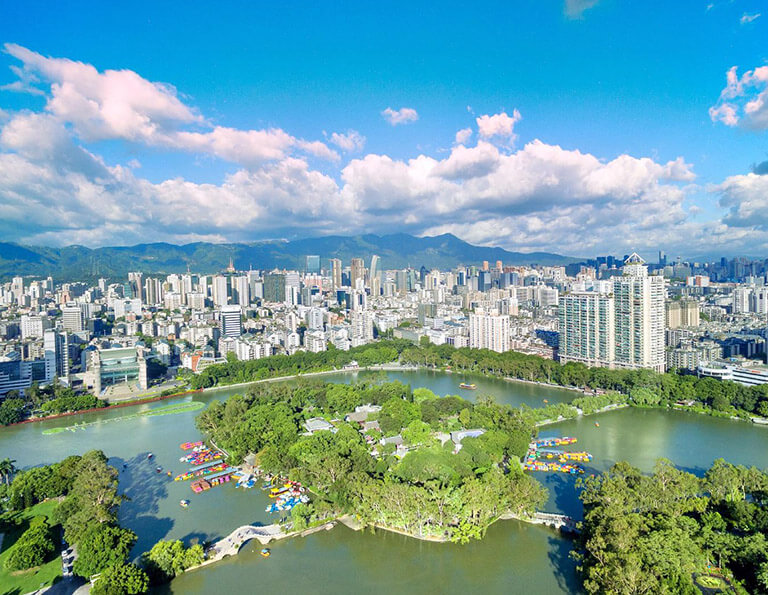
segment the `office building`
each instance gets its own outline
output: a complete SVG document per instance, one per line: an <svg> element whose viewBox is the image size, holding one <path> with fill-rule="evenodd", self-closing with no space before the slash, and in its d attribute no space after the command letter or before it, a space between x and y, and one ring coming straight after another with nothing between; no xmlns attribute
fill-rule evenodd
<svg viewBox="0 0 768 595"><path fill-rule="evenodd" d="M306 255L305 258L305 263L304 272L307 274L320 274L321 270L320 261L320 255Z"/></svg>
<svg viewBox="0 0 768 595"><path fill-rule="evenodd" d="M82 332L85 328L85 320L81 306L74 304L69 304L66 306L62 307L62 328L67 331L74 333Z"/></svg>

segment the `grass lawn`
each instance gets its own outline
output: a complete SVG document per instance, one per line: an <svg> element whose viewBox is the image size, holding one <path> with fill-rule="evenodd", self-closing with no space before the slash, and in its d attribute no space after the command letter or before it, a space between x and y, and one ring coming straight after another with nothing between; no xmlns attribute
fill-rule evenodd
<svg viewBox="0 0 768 595"><path fill-rule="evenodd" d="M23 571L10 571L5 568L5 562L8 557L13 546L24 531L28 528L30 520L37 516L45 516L49 518L58 502L54 500L38 504L17 514L17 518L22 521L20 526L9 531L4 534L0 554L0 593L14 595L28 593L37 589L44 585L51 585L56 579L62 576L61 559L58 553L53 559L42 566Z"/></svg>

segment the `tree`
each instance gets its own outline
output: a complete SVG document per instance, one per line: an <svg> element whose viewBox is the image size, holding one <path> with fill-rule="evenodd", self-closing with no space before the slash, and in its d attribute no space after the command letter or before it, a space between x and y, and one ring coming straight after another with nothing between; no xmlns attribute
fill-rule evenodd
<svg viewBox="0 0 768 595"><path fill-rule="evenodd" d="M6 459L0 460L0 474L3 478L6 485L9 485L11 479L14 474L17 470L15 466L16 461L9 458L4 458Z"/></svg>
<svg viewBox="0 0 768 595"><path fill-rule="evenodd" d="M63 524L66 540L70 543L79 543L92 524L110 524L117 521L117 508L124 498L118 494L118 473L116 469L108 465L106 456L100 451L88 451L77 464L76 478L70 492L56 509L56 518Z"/></svg>
<svg viewBox="0 0 768 595"><path fill-rule="evenodd" d="M202 546L196 545L186 548L180 540L168 541L160 540L144 555L144 560L148 573L155 582L165 582L184 572L188 568L201 564L205 558Z"/></svg>
<svg viewBox="0 0 768 595"><path fill-rule="evenodd" d="M137 538L136 534L132 530L105 524L95 524L90 526L77 545L78 555L73 568L75 574L87 578L102 571L109 566L118 566L124 563Z"/></svg>
<svg viewBox="0 0 768 595"><path fill-rule="evenodd" d="M133 564L106 567L90 590L93 595L135 595L146 593L149 588L149 580L147 574L140 568Z"/></svg>
<svg viewBox="0 0 768 595"><path fill-rule="evenodd" d="M22 399L14 398L10 398L7 396L0 406L0 425L9 425L21 421L26 403Z"/></svg>
<svg viewBox="0 0 768 595"><path fill-rule="evenodd" d="M51 528L44 517L35 517L31 522L29 528L23 533L12 547L12 551L5 563L6 568L13 571L29 569L41 565L47 561L56 550L56 546Z"/></svg>

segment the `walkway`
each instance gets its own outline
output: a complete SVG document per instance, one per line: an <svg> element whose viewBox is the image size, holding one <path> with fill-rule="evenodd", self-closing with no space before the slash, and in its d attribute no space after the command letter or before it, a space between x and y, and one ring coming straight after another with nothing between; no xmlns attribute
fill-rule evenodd
<svg viewBox="0 0 768 595"><path fill-rule="evenodd" d="M542 524L564 531L575 533L581 532L578 528L576 520L568 516L560 514L536 512L529 522L536 524Z"/></svg>
<svg viewBox="0 0 768 595"><path fill-rule="evenodd" d="M237 554L243 544L252 539L257 539L263 546L271 541L284 538L286 535L278 524L274 524L267 526L253 526L249 525L243 526L235 530L228 536L218 541L212 546L208 552L208 561L214 561L219 560L229 555L233 555Z"/></svg>

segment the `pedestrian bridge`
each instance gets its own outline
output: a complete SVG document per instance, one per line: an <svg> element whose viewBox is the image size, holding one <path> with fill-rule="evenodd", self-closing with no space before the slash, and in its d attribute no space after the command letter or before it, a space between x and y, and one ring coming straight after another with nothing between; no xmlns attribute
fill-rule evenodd
<svg viewBox="0 0 768 595"><path fill-rule="evenodd" d="M264 526L256 526L248 525L240 527L224 538L216 542L208 551L208 561L214 561L219 560L229 555L236 555L244 543L253 539L257 539L263 546L270 542L270 541L280 539L286 536L278 524Z"/></svg>
<svg viewBox="0 0 768 595"><path fill-rule="evenodd" d="M571 517L565 515L552 513L538 512L531 517L530 522L537 524L542 524L564 531L575 533L579 533L580 531L577 525L577 521Z"/></svg>

